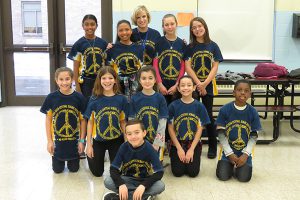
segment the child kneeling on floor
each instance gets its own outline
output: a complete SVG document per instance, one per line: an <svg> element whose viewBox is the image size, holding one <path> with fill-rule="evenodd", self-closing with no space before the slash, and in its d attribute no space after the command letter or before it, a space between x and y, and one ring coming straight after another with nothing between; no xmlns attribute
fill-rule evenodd
<svg viewBox="0 0 300 200"><path fill-rule="evenodd" d="M113 199L135 199L139 200L146 199L154 199L155 195L159 194L165 190L165 186L161 179L163 176L163 169L156 152L152 145L148 141L144 140L146 133L143 123L139 120L134 119L129 121L126 125L125 134L127 141L121 145L115 158L110 167L110 177L106 178L104 182L105 187L113 191L105 194L103 198L104 200Z"/></svg>

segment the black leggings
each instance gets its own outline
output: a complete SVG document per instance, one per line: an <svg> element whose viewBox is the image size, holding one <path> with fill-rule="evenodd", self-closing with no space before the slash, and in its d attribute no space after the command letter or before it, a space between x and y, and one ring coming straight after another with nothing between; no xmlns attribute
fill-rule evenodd
<svg viewBox="0 0 300 200"><path fill-rule="evenodd" d="M201 95L197 92L195 92L194 97L195 95L195 99L200 100L200 98L207 111L211 123L206 125L206 126L208 141L209 148L213 151L216 152L217 148L217 144L215 120L214 121L212 109L213 105L213 101L214 97L210 95L200 96Z"/></svg>
<svg viewBox="0 0 300 200"><path fill-rule="evenodd" d="M238 180L242 182L249 182L252 176L252 167L247 164L247 163L243 165L244 166L238 168L234 168L234 166L231 162L224 160L219 160L217 166L216 172L216 176L221 180L224 181L228 180L234 175Z"/></svg>
<svg viewBox="0 0 300 200"><path fill-rule="evenodd" d="M200 143L194 148L193 162L188 163L184 163L180 160L178 155L177 153L177 149L176 147L172 145L170 150L171 168L173 175L177 177L184 176L182 175L186 174L191 177L195 177L199 174L200 170L201 155L202 149L202 144ZM186 153L188 149L185 149L184 147L184 149Z"/></svg>
<svg viewBox="0 0 300 200"><path fill-rule="evenodd" d="M52 167L54 172L56 173L60 173L64 171L65 166L65 162L67 162L67 168L68 168L70 172L77 172L79 169L79 158L77 159L65 161L63 161L56 159L53 155L52 157Z"/></svg>
<svg viewBox="0 0 300 200"><path fill-rule="evenodd" d="M112 140L110 140L101 142L93 139L93 145L94 157L92 158L87 157L89 168L92 173L94 176L98 177L102 176L102 175L104 171L104 159L106 150L108 150L109 155L111 163L113 161L116 155L119 148L124 141L123 136L120 137Z"/></svg>

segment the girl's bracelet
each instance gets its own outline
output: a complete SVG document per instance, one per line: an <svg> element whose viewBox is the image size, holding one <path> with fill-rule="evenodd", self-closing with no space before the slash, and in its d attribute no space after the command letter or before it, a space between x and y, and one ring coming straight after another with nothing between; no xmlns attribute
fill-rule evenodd
<svg viewBox="0 0 300 200"><path fill-rule="evenodd" d="M78 142L81 143L85 144L86 142L86 140L84 139L79 139Z"/></svg>

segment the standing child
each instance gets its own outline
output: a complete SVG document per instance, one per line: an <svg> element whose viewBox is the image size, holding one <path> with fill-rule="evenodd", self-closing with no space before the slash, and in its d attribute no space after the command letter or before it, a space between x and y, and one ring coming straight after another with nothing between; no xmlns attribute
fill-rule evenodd
<svg viewBox="0 0 300 200"><path fill-rule="evenodd" d="M146 65L152 65L154 56L155 56L155 45L156 41L161 37L160 33L156 30L149 27L148 26L151 20L151 17L149 12L145 6L143 5L139 5L134 11L131 17L132 23L138 27L134 28L132 33L133 37L133 41L142 46L143 56L143 63Z"/></svg>
<svg viewBox="0 0 300 200"><path fill-rule="evenodd" d="M261 130L261 126L258 114L254 107L250 105L246 102L251 95L251 86L249 81L245 80L240 80L235 83L233 94L235 101L227 104L222 107L220 111L216 122L217 124L217 131L219 140L222 147L222 156L221 154L217 165L216 174L220 180L225 181L231 178L233 173L237 179L242 182L248 182L252 176L252 158L251 154L257 140L259 130Z"/></svg>
<svg viewBox="0 0 300 200"><path fill-rule="evenodd" d="M156 74L154 68L151 66L145 66L139 70L138 75L138 79L139 83L138 92L132 98L130 103L130 107L129 118L136 118L142 120L147 132L146 138L154 147L159 153L159 157L162 162L163 160L163 151L165 143L165 134L166 124L168 116L168 110L166 102L164 98L160 93L156 92L157 88L156 81Z"/></svg>
<svg viewBox="0 0 300 200"><path fill-rule="evenodd" d="M73 60L74 80L75 78L76 91L80 92L86 97L91 97L92 91L97 74L104 62L104 52L108 44L107 42L100 38L95 35L95 32L98 26L97 19L94 15L89 14L85 15L82 21L82 27L85 31L85 35L75 42L68 56L69 59Z"/></svg>
<svg viewBox="0 0 300 200"><path fill-rule="evenodd" d="M187 76L184 76L179 79L178 90L181 95L181 99L176 100L172 102L169 106L169 122L168 126L170 137L172 142L170 151L171 167L172 172L174 176L179 177L185 174L189 175L191 177L195 177L199 174L200 168L200 160L202 148L202 144L200 139L203 129L205 125L210 123L208 115L206 110L203 104L193 98L192 94L196 87L191 77Z"/></svg>
<svg viewBox="0 0 300 200"><path fill-rule="evenodd" d="M65 167L65 161L67 161L67 166L70 172L77 172L79 168L79 153L83 153L86 133L86 122L82 116L86 105L84 96L72 89L73 71L66 67L61 67L56 70L55 75L55 80L59 89L47 96L40 110L40 111L46 115L47 150L52 156L52 168L55 173L62 173Z"/></svg>
<svg viewBox="0 0 300 200"><path fill-rule="evenodd" d="M212 114L213 101L213 97L217 94L217 90L215 78L218 69L219 61L220 63L223 59L221 52L217 44L210 39L209 34L208 28L206 23L201 17L197 17L192 19L190 23L190 43L187 48L185 55L185 69L188 75L190 75L196 84L197 88L197 95L201 97L202 101L206 108L210 119L211 123L207 125L208 145L209 145L207 157L210 158L216 158L217 146L216 131Z"/></svg>
<svg viewBox="0 0 300 200"><path fill-rule="evenodd" d="M128 141L121 145L115 159L112 163L110 169L110 177L106 178L104 182L104 186L115 193L105 193L103 200L119 199L123 200L132 199L136 200L153 199L154 196L164 191L165 186L161 179L163 176L163 169L156 152L148 141L143 139L147 134L142 122L139 120L129 120L126 125L125 134Z"/></svg>
<svg viewBox="0 0 300 200"><path fill-rule="evenodd" d="M102 176L104 169L104 161L105 151L108 150L110 160L113 161L118 150L121 144L124 142L123 133L125 125L126 113L126 109L128 105L126 97L118 94L119 88L119 84L116 72L109 66L105 66L100 69L96 79L92 97L89 102L84 116L88 119L87 134L87 148L86 152L88 157L88 165L93 175L97 177Z"/></svg>
<svg viewBox="0 0 300 200"><path fill-rule="evenodd" d="M119 75L122 93L129 99L136 91L138 83L137 82L136 75L138 70L142 65L142 60L143 54L142 47L132 42L131 38L132 34L131 24L126 20L120 20L117 25L117 35L116 44L112 48L108 50L107 55L107 60L109 63L115 70Z"/></svg>

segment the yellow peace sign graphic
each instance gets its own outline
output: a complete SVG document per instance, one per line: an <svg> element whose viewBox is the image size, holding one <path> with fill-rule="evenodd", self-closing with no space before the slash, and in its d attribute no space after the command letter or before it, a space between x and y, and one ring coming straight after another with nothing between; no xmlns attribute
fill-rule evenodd
<svg viewBox="0 0 300 200"><path fill-rule="evenodd" d="M152 62L152 58L145 52L147 51L144 51L143 56L143 64L146 65L150 65Z"/></svg>
<svg viewBox="0 0 300 200"><path fill-rule="evenodd" d="M63 109L59 109L58 107L59 110L55 112L53 121L54 125L54 130L57 135L61 137L66 138L72 137L79 131L78 120L79 120L78 118L77 111L73 109L67 109L69 108ZM72 117L76 120L76 124L72 126L69 119L71 117ZM63 120L64 118L64 124L60 127L58 127L58 119ZM76 127L73 127L74 126Z"/></svg>
<svg viewBox="0 0 300 200"><path fill-rule="evenodd" d="M122 53L124 54L120 54L115 60L115 64L116 63L118 67L119 65L120 73L123 74L132 74L136 72L141 66L141 64L138 58L132 53ZM127 69L121 69L120 66L121 64L125 64L126 68Z"/></svg>
<svg viewBox="0 0 300 200"><path fill-rule="evenodd" d="M193 140L194 136L196 132L196 130L193 131L191 127L191 123L195 124L197 128L197 126L199 122L199 118L195 115L191 113L184 113L177 118L179 119L176 119L175 126L177 135L178 137L179 131L179 127L185 124L187 129L183 137L180 137L180 140L186 140L188 137L188 140Z"/></svg>
<svg viewBox="0 0 300 200"><path fill-rule="evenodd" d="M124 165L123 164L122 171L125 171L125 174L130 171L134 172L133 176L136 177L140 177L141 171L141 169L145 168L147 173L150 174L154 173L153 172L152 168L146 161L134 159L135 160L132 160Z"/></svg>
<svg viewBox="0 0 300 200"><path fill-rule="evenodd" d="M196 71L196 74L198 78L202 78L202 79L206 78L210 71L208 69L205 65L205 58L207 57L209 57L205 54L201 56L201 64L200 68ZM194 59L193 67L194 66L196 66L196 60L198 59Z"/></svg>
<svg viewBox="0 0 300 200"><path fill-rule="evenodd" d="M245 129L247 132L248 128L245 126L247 125L237 123L231 126L227 129L226 134L229 135L229 133L233 130L231 129L237 128L238 130L238 135L236 140L232 141L231 142L235 149L240 150L242 150L246 145L245 141L242 138L242 129Z"/></svg>
<svg viewBox="0 0 300 200"><path fill-rule="evenodd" d="M165 50L161 55L159 61L159 67L160 71L165 77L172 78L177 78L179 74L179 70L177 70L173 63L176 58L179 64L181 60L181 56L177 51L171 50ZM168 63L170 64L164 69L163 68L163 62L167 59L169 59Z"/></svg>
<svg viewBox="0 0 300 200"><path fill-rule="evenodd" d="M96 55L100 55L101 57L103 56L102 50L100 48L96 47L92 48L91 46L89 49L88 47L84 53L84 55L85 55L83 59L83 66L86 66L85 72L89 74L96 74L97 72L100 68L101 67L100 64L97 63ZM91 55L92 57L92 64L89 66L87 66L87 60ZM103 62L103 58L102 58L102 62Z"/></svg>
<svg viewBox="0 0 300 200"><path fill-rule="evenodd" d="M113 118L114 116L119 123L119 114L118 112L113 110L110 110L108 111L99 112L101 113L97 121L97 132L100 136L100 137L104 139L109 140L117 138L121 135L121 132L119 127L116 128L113 123ZM105 123L101 123L102 120L107 120L108 118L108 125L104 131L102 133L100 127Z"/></svg>
<svg viewBox="0 0 300 200"><path fill-rule="evenodd" d="M148 126L145 124L147 132L147 136L146 134L147 139L151 142L153 142L156 135L156 131L154 127L153 128L152 117L155 117L157 121L158 119L158 110L155 108L151 106L146 106L148 107L145 107L138 112L137 117L138 119L143 120L146 116L146 118L148 121Z"/></svg>

